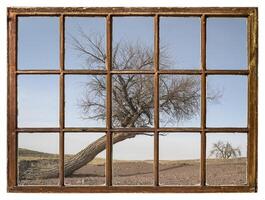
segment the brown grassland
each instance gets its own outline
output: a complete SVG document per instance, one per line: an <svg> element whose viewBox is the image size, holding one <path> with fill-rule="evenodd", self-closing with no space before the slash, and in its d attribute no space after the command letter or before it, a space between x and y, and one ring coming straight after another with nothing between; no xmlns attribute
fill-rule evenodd
<svg viewBox="0 0 265 200"><path fill-rule="evenodd" d="M54 167L58 167L58 155L28 150L26 149L19 149L18 154L18 185L57 185L59 181L59 178L47 179L43 179L27 180L23 174L28 173L37 173L43 170L48 170ZM246 158L235 158L233 159L207 159L207 184L212 185L244 185L246 182ZM159 164L159 175L160 185L182 185L186 186L191 185L199 185L200 179L200 160L178 160L174 161L162 160ZM113 185L153 185L153 160L141 161L133 160L135 161L113 160ZM94 160L76 171L69 177L65 177L65 185L104 185L105 181L105 159L99 158L95 158ZM72 155L66 155L65 157L66 161Z"/></svg>

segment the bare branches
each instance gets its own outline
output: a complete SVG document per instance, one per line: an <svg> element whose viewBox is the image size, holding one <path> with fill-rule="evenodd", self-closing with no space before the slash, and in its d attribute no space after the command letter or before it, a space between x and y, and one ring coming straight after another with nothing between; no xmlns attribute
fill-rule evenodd
<svg viewBox="0 0 265 200"><path fill-rule="evenodd" d="M153 125L154 96L153 91L153 79L152 75L136 74L123 75L112 75L112 122L114 127L149 127ZM160 75L160 111L161 115L165 116L165 120L171 121L174 119L178 121L189 120L198 115L200 111L200 80L199 76L172 75ZM139 42L133 43L118 42L113 44L112 57L112 64L113 69L126 70L130 69L139 70L152 69L154 60L153 49L142 45ZM105 120L105 92L106 94L105 79L100 76L93 76L93 78L86 83L86 90L80 102L80 107L85 119ZM99 35L94 38L80 29L80 36L85 42L80 41L73 37L74 48L87 56L87 64L95 63L100 64L105 64L106 57L102 39ZM165 46L160 48L160 68L170 66L172 62L167 54L167 48ZM216 92L207 96L207 100L214 101L220 97L220 93Z"/></svg>
<svg viewBox="0 0 265 200"><path fill-rule="evenodd" d="M160 108L163 113L166 114L167 118L173 118L179 121L189 119L199 114L200 104L200 81L199 77L193 76L169 76L161 76L160 83L161 81L160 88Z"/></svg>
<svg viewBox="0 0 265 200"><path fill-rule="evenodd" d="M75 52L78 52L80 57L84 57L86 61L86 66L89 68L93 67L100 68L105 68L106 53L105 52L105 44L104 39L101 35L97 35L86 33L83 31L81 27L79 27L78 31L79 33L78 38L74 37L73 35L67 34L67 37L69 37L69 41L70 45Z"/></svg>
<svg viewBox="0 0 265 200"><path fill-rule="evenodd" d="M153 66L153 51L151 48L147 48L144 46L138 43L133 43L135 44L129 43L122 43L120 42L115 44L114 43L112 65L113 69L125 70L132 69L151 69Z"/></svg>
<svg viewBox="0 0 265 200"><path fill-rule="evenodd" d="M239 147L233 148L235 147L232 147L231 143L227 142L226 143L222 141L218 141L218 142L213 144L212 151L211 149L209 157L214 156L216 157L214 158L223 159L236 158L241 156L241 151Z"/></svg>

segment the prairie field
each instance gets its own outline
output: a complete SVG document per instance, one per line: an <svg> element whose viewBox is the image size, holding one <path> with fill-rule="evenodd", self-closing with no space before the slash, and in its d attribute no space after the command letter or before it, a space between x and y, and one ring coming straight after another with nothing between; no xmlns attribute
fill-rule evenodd
<svg viewBox="0 0 265 200"><path fill-rule="evenodd" d="M60 182L58 178L46 179L27 179L25 174L30 173L32 174L51 169L59 166L58 159L58 155L28 150L26 149L19 149L18 156L18 185L56 185ZM244 185L246 182L246 158L236 158L232 159L207 159L206 168L206 177L208 185ZM160 185L182 185L186 186L193 185L199 185L200 181L200 160L177 160L175 161L161 160L159 164L159 175ZM153 161L147 160L133 160L129 161L123 160L113 160L113 185L153 185ZM65 185L105 185L105 159L99 158L95 158L94 160L77 170L70 176L65 178ZM65 155L65 161L71 157L71 155Z"/></svg>

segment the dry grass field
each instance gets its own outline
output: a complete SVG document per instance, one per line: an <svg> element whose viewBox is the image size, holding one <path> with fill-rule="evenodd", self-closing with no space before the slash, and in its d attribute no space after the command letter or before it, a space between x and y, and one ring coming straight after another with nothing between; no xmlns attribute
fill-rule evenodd
<svg viewBox="0 0 265 200"><path fill-rule="evenodd" d="M18 161L19 165L18 169L19 173L18 183L21 185L57 185L59 181L58 178L50 179L46 179L26 180L22 175L29 171L32 173L38 173L39 171L51 169L53 167L58 167L58 155L39 152L23 149L19 149L18 153L19 157ZM238 158L234 159L223 160L211 159L207 159L207 184L212 185L244 185L246 182L246 158ZM200 181L200 160L188 160L170 161L162 160L159 165L160 177L159 175L161 185L198 185ZM125 161L113 160L113 185L153 185L153 161ZM65 177L65 185L104 185L105 181L105 159L96 158L91 162L73 173L70 177ZM70 156L72 155L66 155L66 161Z"/></svg>

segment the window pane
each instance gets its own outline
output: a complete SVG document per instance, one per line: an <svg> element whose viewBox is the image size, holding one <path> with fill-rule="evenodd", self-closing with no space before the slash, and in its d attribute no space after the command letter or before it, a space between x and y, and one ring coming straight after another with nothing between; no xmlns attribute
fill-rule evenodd
<svg viewBox="0 0 265 200"><path fill-rule="evenodd" d="M160 20L160 69L189 69L200 68L200 18L196 17L161 17Z"/></svg>
<svg viewBox="0 0 265 200"><path fill-rule="evenodd" d="M246 181L247 165L247 134L243 133L237 133L233 134L231 133L227 134L223 133L214 133L210 134L207 134L207 164L206 168L207 180L207 184L212 185L245 185L247 180Z"/></svg>
<svg viewBox="0 0 265 200"><path fill-rule="evenodd" d="M144 70L153 68L153 54L154 38L153 17L113 17L113 30L112 61L112 65L113 69L128 69L126 70L133 69Z"/></svg>
<svg viewBox="0 0 265 200"><path fill-rule="evenodd" d="M114 127L153 127L153 76L149 75L141 75L131 74L129 75L116 75L112 76L112 122Z"/></svg>
<svg viewBox="0 0 265 200"><path fill-rule="evenodd" d="M159 142L159 181L161 185L195 185L200 183L200 133L160 133Z"/></svg>
<svg viewBox="0 0 265 200"><path fill-rule="evenodd" d="M207 99L208 97L207 105L207 119L206 117L208 127L247 127L247 76L217 75L212 76L207 76Z"/></svg>
<svg viewBox="0 0 265 200"><path fill-rule="evenodd" d="M159 80L160 84L160 117L160 127L200 127L200 105L201 99L200 94L201 96L200 76L191 75L185 76L187 75L161 75Z"/></svg>
<svg viewBox="0 0 265 200"><path fill-rule="evenodd" d="M58 120L59 122L59 77L56 75L19 75L18 78L18 127L58 127L59 125Z"/></svg>
<svg viewBox="0 0 265 200"><path fill-rule="evenodd" d="M106 32L105 27L105 17L66 17L65 20L65 68L70 69L105 69L105 60L106 56L105 49L105 41L106 35L105 37Z"/></svg>
<svg viewBox="0 0 265 200"><path fill-rule="evenodd" d="M58 185L59 181L59 148L59 140L58 133L18 133L18 176L17 180L19 185ZM54 172L54 175L50 176L52 172Z"/></svg>
<svg viewBox="0 0 265 200"><path fill-rule="evenodd" d="M153 179L153 133L146 133L149 135L134 135L137 133L114 133L112 138L113 146L113 185L152 185L154 180Z"/></svg>
<svg viewBox="0 0 265 200"><path fill-rule="evenodd" d="M58 17L19 17L18 20L18 69L59 69L59 36L60 38L59 29L59 21Z"/></svg>
<svg viewBox="0 0 265 200"><path fill-rule="evenodd" d="M207 49L206 47L207 53L207 68L212 69L247 69L247 18L208 18L207 21Z"/></svg>
<svg viewBox="0 0 265 200"><path fill-rule="evenodd" d="M105 101L106 95L105 80L105 76L93 75L66 75L65 78L65 125L68 127L105 127Z"/></svg>
<svg viewBox="0 0 265 200"><path fill-rule="evenodd" d="M106 138L104 133L65 133L65 184L70 185L101 185L105 184L105 164L106 156L105 158L106 153L105 149L106 145Z"/></svg>

